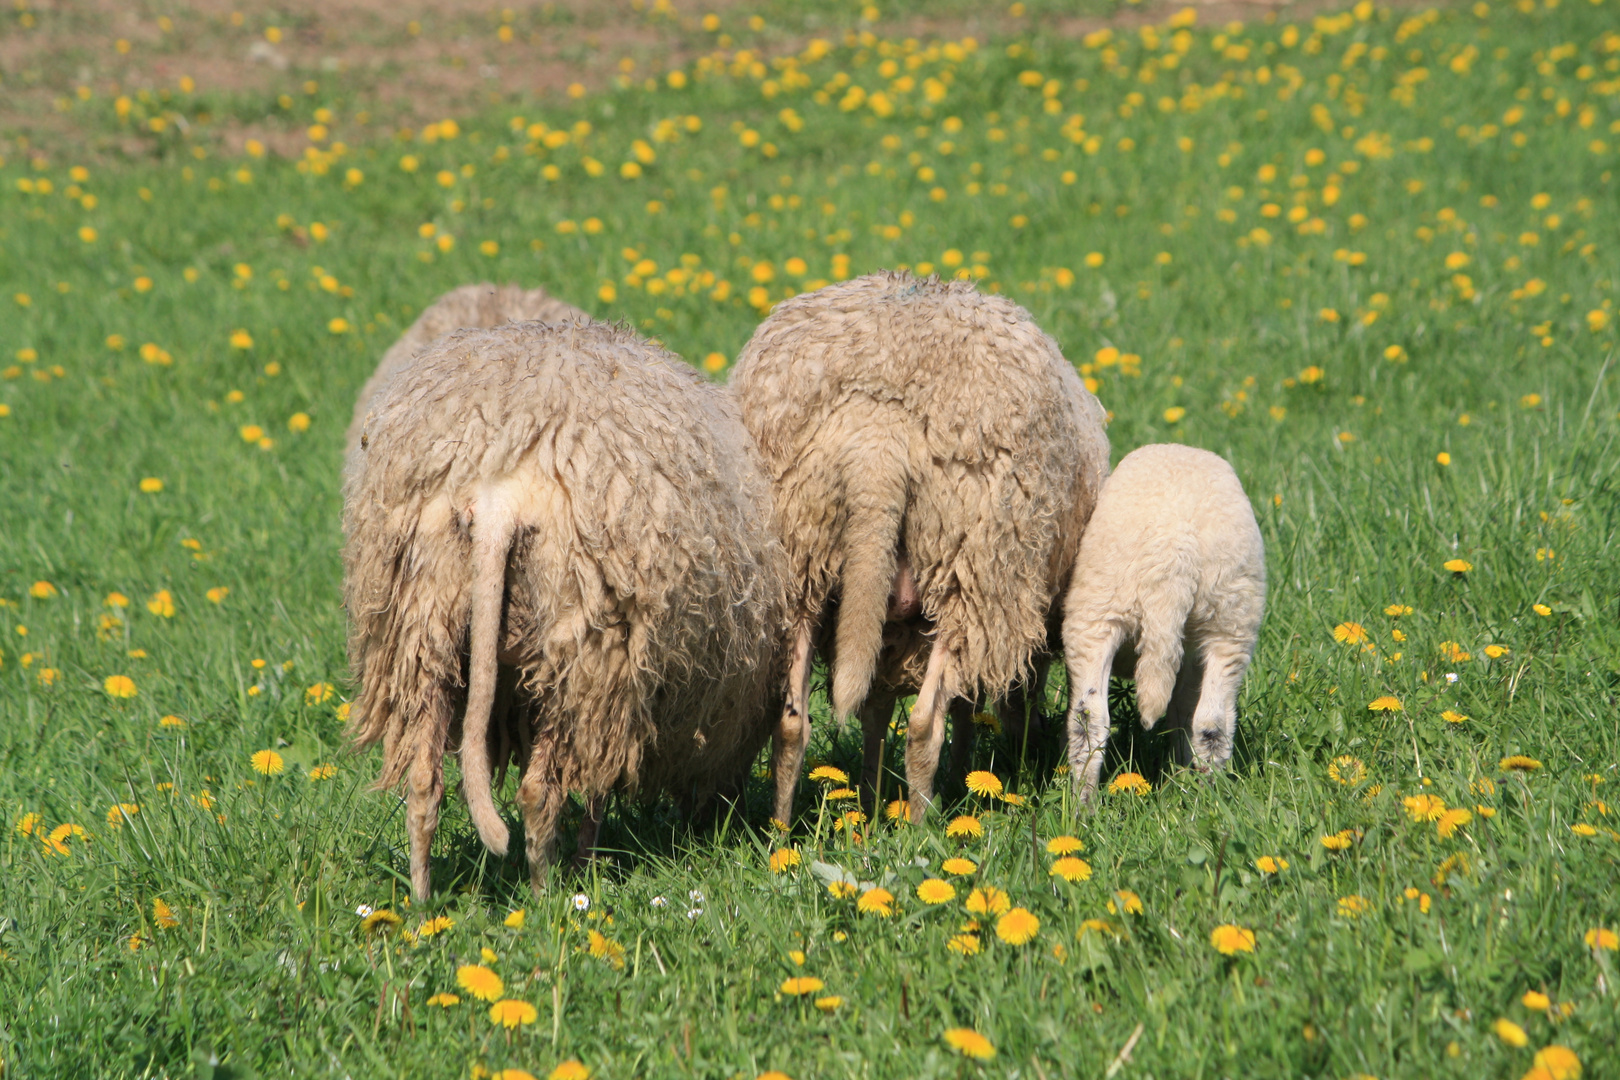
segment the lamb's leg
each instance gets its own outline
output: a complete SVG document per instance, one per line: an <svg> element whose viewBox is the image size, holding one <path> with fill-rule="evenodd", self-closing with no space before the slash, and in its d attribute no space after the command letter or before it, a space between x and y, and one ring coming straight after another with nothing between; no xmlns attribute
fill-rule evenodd
<svg viewBox="0 0 1620 1080"><path fill-rule="evenodd" d="M1088 805L1097 790L1110 728L1108 689L1114 657L1123 639L1122 630L1110 623L1097 623L1065 635L1069 681L1070 707L1068 716L1069 754L1071 781L1080 805Z"/></svg>
<svg viewBox="0 0 1620 1080"><path fill-rule="evenodd" d="M1175 764L1185 767L1193 764L1196 752L1191 743L1194 714L1200 699L1200 689L1206 676L1203 658L1197 642L1189 640L1184 644L1181 664L1165 714L1165 726L1171 738L1171 758Z"/></svg>
<svg viewBox="0 0 1620 1080"><path fill-rule="evenodd" d="M586 796L584 817L579 828L575 861L581 865L588 863L596 857L596 849L603 819L607 796L603 794Z"/></svg>
<svg viewBox="0 0 1620 1080"><path fill-rule="evenodd" d="M533 754L517 790L517 800L524 817L527 853L533 890L537 895L543 892L547 871L554 856L558 823L567 794L554 770L550 766L550 750L542 737L536 739Z"/></svg>
<svg viewBox="0 0 1620 1080"><path fill-rule="evenodd" d="M1192 758L1198 766L1213 769L1223 768L1231 758L1235 729L1237 696L1251 656L1252 643L1227 639L1214 639L1203 642L1203 678L1196 709L1192 714L1190 729Z"/></svg>
<svg viewBox="0 0 1620 1080"><path fill-rule="evenodd" d="M883 758L887 732L893 716L897 695L891 691L875 687L860 708L859 714L863 735L863 764L860 789L862 804L870 819L876 820L883 808L880 804Z"/></svg>
<svg viewBox="0 0 1620 1080"><path fill-rule="evenodd" d="M796 633L791 650L786 703L776 731L773 736L772 765L776 788L775 820L785 828L791 819L794 794L810 738L809 697L809 683L813 654L810 625L802 624Z"/></svg>
<svg viewBox="0 0 1620 1080"><path fill-rule="evenodd" d="M413 899L420 904L431 898L430 848L437 828L444 789L441 754L439 748L425 743L417 747L407 777L406 813L410 852L410 872Z"/></svg>
<svg viewBox="0 0 1620 1080"><path fill-rule="evenodd" d="M954 674L955 656L936 640L932 648L922 684L909 717L906 754L907 778L910 794L911 819L915 823L921 823L933 798L933 782L943 741L950 696L947 688Z"/></svg>

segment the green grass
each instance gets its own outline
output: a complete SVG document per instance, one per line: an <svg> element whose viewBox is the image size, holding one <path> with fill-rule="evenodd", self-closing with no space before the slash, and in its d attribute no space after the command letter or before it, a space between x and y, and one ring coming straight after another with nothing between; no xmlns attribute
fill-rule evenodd
<svg viewBox="0 0 1620 1080"><path fill-rule="evenodd" d="M168 126L169 154L151 163L92 165L74 200L68 160L0 164L0 595L6 602L0 658L0 1058L9 1076L443 1076L582 1060L599 1076L1100 1076L1142 1024L1125 1076L1520 1077L1545 1044L1571 1047L1593 1077L1616 1076L1615 952L1587 948L1588 930L1620 929L1613 785L1620 783L1615 344L1620 55L1613 0L1446 11L1414 29L1415 11L1194 31L1174 70L1134 33L1084 46L1037 32L959 52L855 38L795 70L691 75L684 89L626 90L462 119L456 137L322 146L304 162L225 157ZM1158 746L1123 729L1109 774L1135 766L1156 784L1070 822L1064 785L990 738L975 758L1031 801L1025 810L976 800L986 835L960 844L942 826L878 827L856 848L808 782L792 839L804 865L773 875L764 780L719 821L687 825L665 808L616 807L605 831L611 857L532 898L521 864L486 857L453 796L434 858L439 904L404 908L405 831L396 798L368 790L376 761L343 751L338 458L353 394L387 344L439 292L470 279L521 280L655 335L697 363L736 354L767 304L815 281L896 265L953 264L1032 310L1098 387L1117 456L1148 441L1183 440L1229 456L1255 502L1270 554L1271 605L1244 697L1236 771L1213 780L1155 767ZM971 884L995 884L1041 920L1035 941L1013 947L982 926L979 955L951 953ZM539 1019L508 1036L478 1004L428 1005L480 951ZM891 919L832 896L809 867L821 859L897 895ZM415 945L363 935L360 904L455 924ZM980 864L955 901L932 909L913 890L959 850ZM1046 840L1073 831L1093 876L1073 885L1050 878ZM821 722L811 757L854 771L859 737ZM1474 813L1450 838L1402 804L1421 793ZM955 1055L941 1033L974 1027L999 1051L983 1066ZM777 988L802 973L844 1001L827 1015ZM1220 956L1209 934L1227 922L1255 931L1254 955ZM83 826L62 856L11 823ZM882 116L832 79L880 90L910 72ZM583 122L590 135L547 150L524 132ZM624 948L624 970L587 951L590 929ZM1365 763L1366 778L1340 785L1327 770L1342 755ZM656 152L636 179L619 176L640 138ZM1499 1016L1529 1032L1522 1050L1492 1033ZM1141 914L1108 913L1116 889L1140 894ZM286 771L260 776L249 757L273 747ZM943 100L928 103L922 81L950 70ZM1528 989L1550 995L1549 1017L1520 1003ZM1541 761L1535 773L1503 772L1513 753ZM1319 841L1344 829L1356 839L1337 855ZM1335 641L1341 623L1363 626L1366 643ZM147 610L160 589L172 595L172 618ZM117 674L134 680L132 699L104 689ZM120 828L107 821L116 803L140 806ZM822 11L859 34L854 7ZM155 899L179 924L155 926Z"/></svg>

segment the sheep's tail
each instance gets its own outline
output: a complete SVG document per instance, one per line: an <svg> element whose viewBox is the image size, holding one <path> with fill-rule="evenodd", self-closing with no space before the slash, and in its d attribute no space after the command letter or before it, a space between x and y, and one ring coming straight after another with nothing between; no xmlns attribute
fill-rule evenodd
<svg viewBox="0 0 1620 1080"><path fill-rule="evenodd" d="M507 852L510 832L493 803L488 731L497 682L497 649L504 599L506 563L512 543L515 520L511 503L498 489L486 488L479 493L472 515L474 570L471 610L469 688L463 727L461 759L464 789L471 816L485 846L499 856Z"/></svg>
<svg viewBox="0 0 1620 1080"><path fill-rule="evenodd" d="M1151 730L1167 711L1184 657L1184 641L1188 617L1194 604L1195 592L1193 582L1179 578L1143 591L1156 600L1144 610L1138 636L1135 678L1139 714L1143 729Z"/></svg>
<svg viewBox="0 0 1620 1080"><path fill-rule="evenodd" d="M852 482L847 493L848 515L844 530L844 551L831 698L836 716L841 722L862 705L870 688L883 640L883 629L897 567L897 548L906 499L905 470L881 468L884 463L868 460L859 484Z"/></svg>

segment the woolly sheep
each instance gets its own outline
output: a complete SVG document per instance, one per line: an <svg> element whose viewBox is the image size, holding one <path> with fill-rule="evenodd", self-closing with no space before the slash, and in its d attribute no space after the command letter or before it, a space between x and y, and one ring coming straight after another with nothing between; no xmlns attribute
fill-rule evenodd
<svg viewBox="0 0 1620 1080"><path fill-rule="evenodd" d="M346 458L351 458L360 438L371 402L392 376L436 340L456 329L494 327L509 322L536 320L546 322L583 321L589 318L584 312L540 289L525 290L514 284L498 286L488 282L459 286L440 296L428 306L397 341L386 351L376 369L361 389L346 436Z"/></svg>
<svg viewBox="0 0 1620 1080"><path fill-rule="evenodd" d="M648 794L667 792L695 803L744 772L770 734L780 676L774 661L784 633L785 559L770 531L771 493L731 398L675 357L624 328L592 323L523 323L452 333L411 361L380 391L345 491L345 598L351 621L349 649L358 690L350 731L358 747L384 744L380 787L405 782L413 894L430 895L428 855L443 794L442 760L459 733L465 796L481 839L496 854L505 853L509 835L491 797L491 762L517 761L531 877L539 888L568 791L584 791L588 810L580 848L591 846L604 795L617 784Z"/></svg>
<svg viewBox="0 0 1620 1080"><path fill-rule="evenodd" d="M860 708L866 736L868 785L875 783L890 690L917 688L906 752L912 816L920 821L929 803L950 700L1000 695L1027 670L1032 656L1057 636L1052 602L1063 595L1081 535L1108 467L1103 410L1058 349L1023 309L1003 297L981 294L969 283L883 271L786 300L759 326L737 361L731 382L775 488L776 526L788 556L790 632L786 706L775 737L776 817L786 822L809 734L807 685L817 644L828 650L833 705L840 718ZM881 666L883 692L863 708ZM822 622L835 621L829 641L819 641Z"/></svg>
<svg viewBox="0 0 1620 1080"><path fill-rule="evenodd" d="M1141 725L1150 730L1168 711L1172 727L1188 731L1191 761L1203 768L1221 768L1230 758L1236 718L1236 698L1258 635L1266 591L1263 542L1247 497L1231 465L1211 452L1179 445L1145 445L1125 457L1105 484L1082 542L1066 606L1063 637L1070 684L1069 749L1072 780L1083 804L1096 792L1110 723L1108 708L1108 676L1135 677Z"/></svg>

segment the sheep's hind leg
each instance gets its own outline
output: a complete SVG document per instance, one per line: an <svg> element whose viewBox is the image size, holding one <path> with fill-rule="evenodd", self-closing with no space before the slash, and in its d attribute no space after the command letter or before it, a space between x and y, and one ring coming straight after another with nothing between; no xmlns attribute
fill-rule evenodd
<svg viewBox="0 0 1620 1080"><path fill-rule="evenodd" d="M1190 728L1191 755L1198 766L1214 770L1223 768L1231 758L1235 731L1237 697L1250 657L1251 645L1242 641L1215 640L1203 642L1203 672L1197 706L1191 717Z"/></svg>
<svg viewBox="0 0 1620 1080"><path fill-rule="evenodd" d="M921 823L933 798L933 784L945 732L945 721L950 700L947 688L954 674L955 656L936 640L932 648L927 668L908 722L906 761L912 822Z"/></svg>
<svg viewBox="0 0 1620 1080"><path fill-rule="evenodd" d="M1174 764L1184 767L1195 767L1202 764L1198 757L1193 734L1194 715L1200 701L1200 689L1206 673L1202 655L1196 641L1190 641L1184 644L1181 663L1165 713L1165 731L1170 740L1169 751Z"/></svg>
<svg viewBox="0 0 1620 1080"><path fill-rule="evenodd" d="M413 898L418 904L431 898L430 848L437 828L444 791L442 760L438 748L424 744L417 747L407 778L406 814L410 853L410 872Z"/></svg>
<svg viewBox="0 0 1620 1080"><path fill-rule="evenodd" d="M1098 787L1111 723L1108 706L1108 688L1114 657L1123 639L1122 631L1111 625L1099 625L1092 628L1067 648L1070 702L1067 724L1071 781L1081 807L1090 803Z"/></svg>
<svg viewBox="0 0 1620 1080"><path fill-rule="evenodd" d="M533 890L538 895L543 893L547 872L555 854L557 826L567 794L550 763L550 748L537 737L532 757L517 790L517 800L523 813L526 838L526 849Z"/></svg>
<svg viewBox="0 0 1620 1080"><path fill-rule="evenodd" d="M892 720L897 697L895 693L875 688L862 705L859 714L863 735L863 763L860 789L862 805L869 817L875 820L882 808L880 801L884 750L887 732Z"/></svg>
<svg viewBox="0 0 1620 1080"><path fill-rule="evenodd" d="M784 829L791 820L794 793L810 738L809 697L809 681L813 654L810 625L800 625L793 641L788 679L787 700L776 731L773 735L772 766L776 789L775 819Z"/></svg>
<svg viewBox="0 0 1620 1080"><path fill-rule="evenodd" d="M586 796L584 817L579 828L575 861L577 865L584 865L596 858L596 851L607 799L605 793Z"/></svg>

